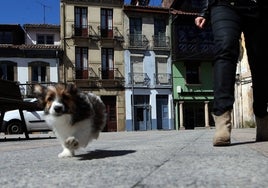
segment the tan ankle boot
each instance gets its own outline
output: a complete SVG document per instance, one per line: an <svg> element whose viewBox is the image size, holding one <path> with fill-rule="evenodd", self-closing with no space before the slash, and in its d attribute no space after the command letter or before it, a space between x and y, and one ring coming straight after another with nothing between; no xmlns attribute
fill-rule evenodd
<svg viewBox="0 0 268 188"><path fill-rule="evenodd" d="M230 145L231 141L231 129L232 125L231 120L231 111L228 111L223 114L219 116L213 115L213 116L215 123L216 131L214 135L213 142L213 146L226 146Z"/></svg>
<svg viewBox="0 0 268 188"><path fill-rule="evenodd" d="M256 127L257 125L256 132L256 142L263 141L268 141L268 115L266 115L266 116L262 118L256 117L255 116L256 120Z"/></svg>

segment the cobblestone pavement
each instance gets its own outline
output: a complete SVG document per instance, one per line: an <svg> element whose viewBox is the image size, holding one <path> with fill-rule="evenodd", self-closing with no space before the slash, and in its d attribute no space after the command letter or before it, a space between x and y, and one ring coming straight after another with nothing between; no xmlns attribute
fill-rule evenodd
<svg viewBox="0 0 268 188"><path fill-rule="evenodd" d="M213 188L217 187L232 188L261 188L268 187L268 142L255 142L255 129L234 129L232 132L232 145L227 147L212 147L212 139L215 129L200 129L196 130L120 132L101 133L99 139L92 142L86 148L79 150L74 158L60 159L56 156L61 152L61 147L57 139L52 133L46 134L30 134L30 139L26 140L24 135L0 135L0 177L1 187L10 188L23 187L21 188L44 187L62 187L66 188L70 187L119 188L146 187L153 188L158 187L173 188L182 188L186 187L195 188Z"/></svg>

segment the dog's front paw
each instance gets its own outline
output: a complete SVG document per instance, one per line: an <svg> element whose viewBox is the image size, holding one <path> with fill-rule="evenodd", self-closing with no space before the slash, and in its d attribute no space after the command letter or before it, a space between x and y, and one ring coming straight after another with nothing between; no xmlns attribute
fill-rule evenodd
<svg viewBox="0 0 268 188"><path fill-rule="evenodd" d="M72 151L66 148L64 148L62 152L58 154L58 157L61 158L73 157L74 155L74 151Z"/></svg>
<svg viewBox="0 0 268 188"><path fill-rule="evenodd" d="M79 145L79 141L74 137L69 137L65 140L64 145L65 147L71 150L73 150L78 149Z"/></svg>

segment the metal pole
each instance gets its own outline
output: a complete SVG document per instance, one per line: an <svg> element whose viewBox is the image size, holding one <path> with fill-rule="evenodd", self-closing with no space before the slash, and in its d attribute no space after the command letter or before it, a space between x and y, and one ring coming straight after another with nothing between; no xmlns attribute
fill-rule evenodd
<svg viewBox="0 0 268 188"><path fill-rule="evenodd" d="M131 78L132 92L132 129L134 132L135 128L135 123L134 112L135 108L134 105L135 107L134 98L134 76L133 67L133 63L131 60Z"/></svg>

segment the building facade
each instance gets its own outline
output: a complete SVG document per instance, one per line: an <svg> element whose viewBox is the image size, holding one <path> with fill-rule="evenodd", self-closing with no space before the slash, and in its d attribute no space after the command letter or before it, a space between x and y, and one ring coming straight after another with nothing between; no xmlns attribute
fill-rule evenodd
<svg viewBox="0 0 268 188"><path fill-rule="evenodd" d="M62 46L64 50L63 65L61 68L62 75L61 76L63 82L74 83L82 90L92 92L100 96L106 106L108 116L106 125L103 131L121 131L125 130L125 96L124 83L125 79L124 75L124 54L123 45L124 41L123 32L123 20L122 11L124 0L61 0L61 32Z"/></svg>
<svg viewBox="0 0 268 188"><path fill-rule="evenodd" d="M209 127L214 126L214 121L211 115L212 110L213 96L213 38L211 29L209 24L205 29L199 30L194 24L194 19L199 11L201 6L201 1L197 0L188 1L186 0L164 0L163 5L169 5L172 9L171 13L173 14L172 31L173 42L172 47L173 89L175 108L175 119L176 129L193 129L199 127ZM233 108L233 128L254 127L255 123L254 115L252 109L252 86L250 69L249 69L244 40L243 33L241 39L241 54L237 64L237 71L235 89L235 102Z"/></svg>
<svg viewBox="0 0 268 188"><path fill-rule="evenodd" d="M167 130L174 129L172 86L171 69L171 57L170 52L171 46L169 20L169 9L158 7L152 7L148 6L149 1L143 2L132 1L132 5L124 5L124 34L125 42L124 46L125 72L125 87L126 109L125 107L126 118L125 122L127 131L150 130Z"/></svg>
<svg viewBox="0 0 268 188"><path fill-rule="evenodd" d="M0 56L1 78L6 80L17 81L20 83L22 95L26 97L32 96L33 84L38 83L47 84L59 82L59 65L61 62L61 57L62 51L60 47L60 29L59 25L39 24L26 24L24 25L0 25Z"/></svg>
<svg viewBox="0 0 268 188"><path fill-rule="evenodd" d="M194 22L200 3L198 0L194 1L175 1L171 4L172 12L171 10L172 16L172 58L173 92L175 107L175 121L176 129L194 129L200 127L211 127L214 123L211 114L212 103L213 99L212 79L213 77L212 73L213 45L213 39L210 27L200 30L195 26Z"/></svg>

